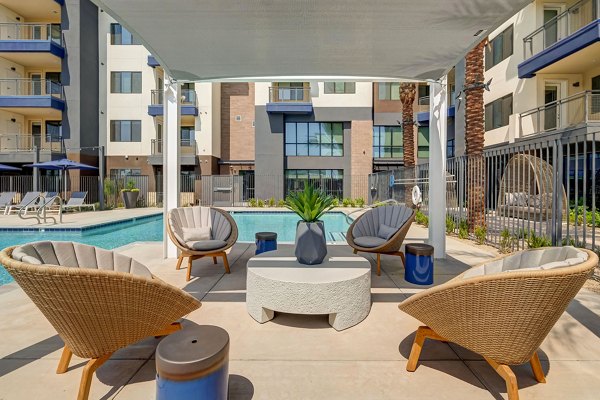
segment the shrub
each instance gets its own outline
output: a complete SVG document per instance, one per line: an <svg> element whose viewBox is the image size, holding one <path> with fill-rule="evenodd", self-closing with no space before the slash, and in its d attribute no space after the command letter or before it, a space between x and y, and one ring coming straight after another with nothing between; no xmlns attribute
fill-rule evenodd
<svg viewBox="0 0 600 400"><path fill-rule="evenodd" d="M277 206L280 207L285 207L285 200L281 199L277 202Z"/></svg>
<svg viewBox="0 0 600 400"><path fill-rule="evenodd" d="M487 229L485 226L476 226L474 230L475 239L477 244L481 245L485 244Z"/></svg>
<svg viewBox="0 0 600 400"><path fill-rule="evenodd" d="M544 236L543 235L539 236L534 232L530 232L529 236L526 239L526 243L529 249L530 248L534 248L547 247L552 246L552 243L550 239Z"/></svg>
<svg viewBox="0 0 600 400"><path fill-rule="evenodd" d="M261 199L258 199L257 203L257 207L262 208L265 206L265 202Z"/></svg>
<svg viewBox="0 0 600 400"><path fill-rule="evenodd" d="M250 198L248 201L248 206L251 207L257 207L257 200L254 198Z"/></svg>
<svg viewBox="0 0 600 400"><path fill-rule="evenodd" d="M468 224L466 220L461 220L459 223L459 232L458 234L459 238L463 239L467 239L469 237Z"/></svg>
<svg viewBox="0 0 600 400"><path fill-rule="evenodd" d="M342 202L343 207L349 207L350 205L350 199L346 198L344 198Z"/></svg>
<svg viewBox="0 0 600 400"><path fill-rule="evenodd" d="M351 199L349 199L349 206L353 208L357 206L356 205L355 200Z"/></svg>
<svg viewBox="0 0 600 400"><path fill-rule="evenodd" d="M506 227L501 233L499 242L500 250L501 253L507 253L511 252L513 247L514 241L514 239L510 232Z"/></svg>
<svg viewBox="0 0 600 400"><path fill-rule="evenodd" d="M446 232L447 234L451 234L455 231L456 225L454 219L451 217L447 216L446 219Z"/></svg>
<svg viewBox="0 0 600 400"><path fill-rule="evenodd" d="M361 208L365 206L365 200L362 198L359 198L355 199L355 202L356 206Z"/></svg>
<svg viewBox="0 0 600 400"><path fill-rule="evenodd" d="M428 216L424 214L419 210L418 209L415 215L415 220L417 223L426 227L428 226Z"/></svg>
<svg viewBox="0 0 600 400"><path fill-rule="evenodd" d="M286 199L286 207L294 212L305 222L315 222L319 220L322 215L333 207L333 197L318 189L309 184L305 186L304 191L293 192L288 195Z"/></svg>
<svg viewBox="0 0 600 400"><path fill-rule="evenodd" d="M339 207L339 205L340 203L338 198L334 198L332 204L335 207Z"/></svg>
<svg viewBox="0 0 600 400"><path fill-rule="evenodd" d="M125 192L139 192L139 188L136 188L135 183L135 181L130 179L127 183L125 188L124 188L120 191Z"/></svg>
<svg viewBox="0 0 600 400"><path fill-rule="evenodd" d="M268 201L268 206L271 207L275 207L276 203L276 201L274 197L271 197Z"/></svg>

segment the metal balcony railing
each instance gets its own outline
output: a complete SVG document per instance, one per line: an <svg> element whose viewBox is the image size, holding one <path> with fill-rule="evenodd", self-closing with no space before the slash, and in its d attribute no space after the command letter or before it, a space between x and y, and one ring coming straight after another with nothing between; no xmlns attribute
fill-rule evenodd
<svg viewBox="0 0 600 400"><path fill-rule="evenodd" d="M196 106L197 98L195 90L191 89L181 89L181 105L191 105ZM158 90L151 90L151 105L162 105L163 101L164 91L156 89Z"/></svg>
<svg viewBox="0 0 600 400"><path fill-rule="evenodd" d="M180 148L181 146L180 155L196 155L196 140L190 140L182 139L180 142ZM151 155L161 155L163 152L163 140L151 139Z"/></svg>
<svg viewBox="0 0 600 400"><path fill-rule="evenodd" d="M571 96L548 103L520 114L519 119L520 131L521 137L537 133L560 129L587 123L600 123L600 91L584 91Z"/></svg>
<svg viewBox="0 0 600 400"><path fill-rule="evenodd" d="M0 96L52 96L63 100L63 88L62 84L51 80L43 79L26 79L16 78L14 79L0 79Z"/></svg>
<svg viewBox="0 0 600 400"><path fill-rule="evenodd" d="M47 24L25 23L0 23L0 40L40 40L51 41L62 46L62 32L60 24Z"/></svg>
<svg viewBox="0 0 600 400"><path fill-rule="evenodd" d="M288 102L302 102L307 103L311 102L310 87L280 87L276 86L269 88L269 100L271 103Z"/></svg>
<svg viewBox="0 0 600 400"><path fill-rule="evenodd" d="M557 42L569 36L598 18L598 8L600 5L600 0L581 0L553 18L545 23L523 39L524 58L527 59L537 54Z"/></svg>
<svg viewBox="0 0 600 400"><path fill-rule="evenodd" d="M424 96L419 98L418 99L418 104L419 106L423 106L426 105L426 106L430 105L430 96Z"/></svg>
<svg viewBox="0 0 600 400"><path fill-rule="evenodd" d="M61 137L57 137L50 135L13 134L2 134L0 137L0 152L32 152L36 146L41 152L51 152L64 153L65 151L64 141Z"/></svg>

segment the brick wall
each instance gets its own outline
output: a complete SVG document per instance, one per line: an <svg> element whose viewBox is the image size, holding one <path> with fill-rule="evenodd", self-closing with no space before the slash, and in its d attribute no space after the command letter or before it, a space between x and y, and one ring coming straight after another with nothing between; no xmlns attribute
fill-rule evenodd
<svg viewBox="0 0 600 400"><path fill-rule="evenodd" d="M361 197L366 200L368 199L368 176L372 171L373 124L372 120L360 121L351 121L351 164L350 175L352 176L351 189L351 197L356 198Z"/></svg>
<svg viewBox="0 0 600 400"><path fill-rule="evenodd" d="M254 83L221 83L221 160L254 160L255 156L255 143L253 121L255 120L254 87ZM241 117L240 121L236 120L236 117Z"/></svg>

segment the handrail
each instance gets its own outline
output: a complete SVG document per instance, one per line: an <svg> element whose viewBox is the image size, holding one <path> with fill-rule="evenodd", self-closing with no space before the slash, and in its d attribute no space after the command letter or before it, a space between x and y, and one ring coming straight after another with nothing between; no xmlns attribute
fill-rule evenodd
<svg viewBox="0 0 600 400"><path fill-rule="evenodd" d="M50 199L51 201L47 202L45 197L41 194L33 199L19 210L18 215L21 219L25 220L30 219L36 219L38 224L39 224L46 223L48 219L52 219L54 224L57 224L56 218L52 216L48 217L46 214L46 210L50 207L58 200L59 210L58 208L59 222L62 223L62 210L63 202L61 197L57 195ZM27 217L27 211L29 207L36 204L39 205L35 215Z"/></svg>
<svg viewBox="0 0 600 400"><path fill-rule="evenodd" d="M543 30L555 24L562 18L566 15L570 14L574 10L581 7L584 3L592 0L581 0L574 4L561 13L557 15L540 26L531 33L523 38L523 41L526 42L530 41L534 36Z"/></svg>
<svg viewBox="0 0 600 400"><path fill-rule="evenodd" d="M548 108L557 106L588 95L600 95L600 90L586 90L554 101L546 103L542 105L520 113L520 116L526 116L534 112L538 111L542 111Z"/></svg>

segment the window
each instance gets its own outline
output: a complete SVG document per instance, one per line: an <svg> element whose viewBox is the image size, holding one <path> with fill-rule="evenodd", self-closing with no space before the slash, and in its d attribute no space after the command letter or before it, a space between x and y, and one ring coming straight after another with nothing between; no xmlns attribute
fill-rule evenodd
<svg viewBox="0 0 600 400"><path fill-rule="evenodd" d="M449 139L447 142L447 158L451 158L455 157L455 139Z"/></svg>
<svg viewBox="0 0 600 400"><path fill-rule="evenodd" d="M115 178L118 177L122 177L134 175L141 175L141 169L110 169L110 176Z"/></svg>
<svg viewBox="0 0 600 400"><path fill-rule="evenodd" d="M491 40L485 51L485 69L488 70L513 54L513 27L512 25Z"/></svg>
<svg viewBox="0 0 600 400"><path fill-rule="evenodd" d="M62 121L46 121L45 123L46 141L49 142L55 141L60 139L62 135Z"/></svg>
<svg viewBox="0 0 600 400"><path fill-rule="evenodd" d="M344 138L343 123L339 122L331 123L317 123L319 122L303 123L289 122L285 124L285 156L343 156L343 142Z"/></svg>
<svg viewBox="0 0 600 400"><path fill-rule="evenodd" d="M430 89L429 85L423 84L419 84L418 87L418 96L419 104L430 104L427 102L424 100L428 100L430 95Z"/></svg>
<svg viewBox="0 0 600 400"><path fill-rule="evenodd" d="M288 101L292 102L296 101L300 102L305 101L309 101L308 98L309 91L307 87L306 89L303 82L280 82L276 84L277 92L277 98L273 101L279 101L286 102Z"/></svg>
<svg viewBox="0 0 600 400"><path fill-rule="evenodd" d="M400 82L382 82L378 84L379 100L400 100Z"/></svg>
<svg viewBox="0 0 600 400"><path fill-rule="evenodd" d="M127 29L123 28L120 24L116 23L111 23L111 45L137 45L141 44Z"/></svg>
<svg viewBox="0 0 600 400"><path fill-rule="evenodd" d="M513 112L513 98L512 94L510 94L485 105L485 130L487 131L505 126L509 124L509 117Z"/></svg>
<svg viewBox="0 0 600 400"><path fill-rule="evenodd" d="M600 113L600 75L591 78L591 88L593 92L591 96L591 113L594 114ZM595 115L594 117L595 121L597 118Z"/></svg>
<svg viewBox="0 0 600 400"><path fill-rule="evenodd" d="M182 126L181 129L181 146L191 146L194 144L195 140L195 127L193 126Z"/></svg>
<svg viewBox="0 0 600 400"><path fill-rule="evenodd" d="M403 158L403 138L402 127L398 126L373 126L373 158Z"/></svg>
<svg viewBox="0 0 600 400"><path fill-rule="evenodd" d="M183 83L181 87L182 104L194 104L195 106L196 100L195 83Z"/></svg>
<svg viewBox="0 0 600 400"><path fill-rule="evenodd" d="M111 120L110 133L110 140L113 142L141 142L141 120Z"/></svg>
<svg viewBox="0 0 600 400"><path fill-rule="evenodd" d="M355 86L355 82L324 82L324 90L325 94L354 94L356 91Z"/></svg>
<svg viewBox="0 0 600 400"><path fill-rule="evenodd" d="M142 93L142 72L111 72L111 93Z"/></svg>
<svg viewBox="0 0 600 400"><path fill-rule="evenodd" d="M322 190L327 194L339 198L343 198L343 170L316 169L300 170L292 170L285 170L285 185L286 195L291 192L303 190L306 183L310 183L313 186Z"/></svg>
<svg viewBox="0 0 600 400"><path fill-rule="evenodd" d="M417 148L417 158L429 158L429 126L422 126L418 127Z"/></svg>

